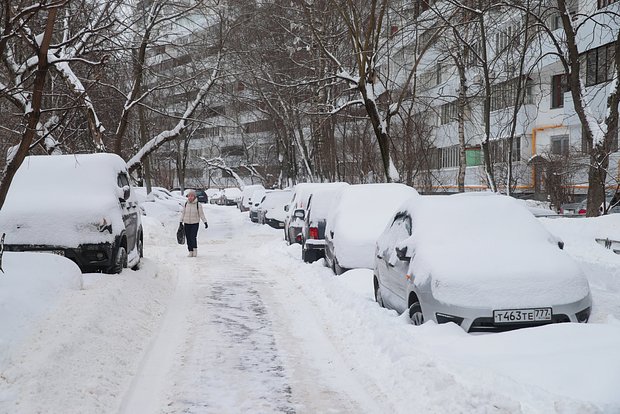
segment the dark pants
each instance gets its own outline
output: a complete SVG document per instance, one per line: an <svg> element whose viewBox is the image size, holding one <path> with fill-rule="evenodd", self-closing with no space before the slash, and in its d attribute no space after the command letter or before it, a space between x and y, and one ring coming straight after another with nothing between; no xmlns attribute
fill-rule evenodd
<svg viewBox="0 0 620 414"><path fill-rule="evenodd" d="M197 248L197 235L199 226L199 222L195 224L184 224L184 226L186 237L188 250L191 252L192 250Z"/></svg>

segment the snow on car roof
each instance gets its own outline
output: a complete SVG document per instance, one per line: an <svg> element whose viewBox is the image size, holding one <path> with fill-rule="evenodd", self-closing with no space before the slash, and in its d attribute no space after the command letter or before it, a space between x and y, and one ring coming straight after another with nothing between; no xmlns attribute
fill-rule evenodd
<svg viewBox="0 0 620 414"><path fill-rule="evenodd" d="M334 230L334 248L337 254L340 265L346 268L361 267L372 268L375 244L390 218L405 200L418 195L417 191L411 187L402 184L392 183L385 184L362 184L345 187L340 194L340 198L328 215L326 227L326 232Z"/></svg>
<svg viewBox="0 0 620 414"><path fill-rule="evenodd" d="M558 246L558 242L522 204L508 196L461 194L449 196L421 196L407 201L405 208L412 216L412 237L404 242L412 256L410 271L415 276L416 284L422 284L432 278L433 293L439 300L466 306L474 301L492 306L498 304L517 303L523 306L536 305L551 295L556 300L568 302L582 298L588 293L588 285L579 268ZM561 292L547 293L551 286L557 286L560 280L565 289Z"/></svg>
<svg viewBox="0 0 620 414"><path fill-rule="evenodd" d="M239 197L242 195L242 191L239 188L235 187L230 187L228 188L224 188L223 193L228 197Z"/></svg>
<svg viewBox="0 0 620 414"><path fill-rule="evenodd" d="M0 226L6 229L8 244L37 244L48 245L53 244L71 247L83 242L107 241L108 235L97 230L97 224L104 218L114 227L115 234L120 233L123 223L118 200L124 194L117 181L118 172L126 171L126 163L116 154L101 153L93 154L38 156L27 156L16 174L13 180L0 215Z"/></svg>
<svg viewBox="0 0 620 414"><path fill-rule="evenodd" d="M277 207L282 207L287 204L290 199L292 194L292 190L273 190L275 191L270 191L266 193L266 197L262 204L262 209L271 209Z"/></svg>
<svg viewBox="0 0 620 414"><path fill-rule="evenodd" d="M332 217L338 221L333 223L335 231L345 231L364 237L369 234L378 235L384 228L390 217L404 201L418 194L416 190L403 184L388 183L386 184L361 184L349 186L343 189L340 200L333 211L334 216L330 215L328 223Z"/></svg>
<svg viewBox="0 0 620 414"><path fill-rule="evenodd" d="M56 194L61 193L71 194L88 192L93 193L101 193L100 185L117 188L117 179L116 174L122 171L126 171L126 163L117 154L103 153L97 154L85 154L42 156L29 156L25 158L14 178L10 187L18 192L22 188L28 189L27 191L45 192L52 191Z"/></svg>
<svg viewBox="0 0 620 414"><path fill-rule="evenodd" d="M345 183L339 183L340 185L324 187L320 187L312 191L312 198L310 202L310 211L309 213L312 220L317 220L326 219L332 207L334 206L338 199L338 194L349 184Z"/></svg>
<svg viewBox="0 0 620 414"><path fill-rule="evenodd" d="M308 204L308 200L311 195L315 190L331 188L339 188L348 185L347 183L337 182L332 182L328 183L300 183L294 186L294 192L291 210L298 209L306 209Z"/></svg>

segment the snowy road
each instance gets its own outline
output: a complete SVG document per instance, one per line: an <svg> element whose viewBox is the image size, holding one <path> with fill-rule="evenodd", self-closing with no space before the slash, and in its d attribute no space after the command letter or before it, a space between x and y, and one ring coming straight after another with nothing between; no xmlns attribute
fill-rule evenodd
<svg viewBox="0 0 620 414"><path fill-rule="evenodd" d="M175 243L177 213L155 205L144 218L146 257L140 271L125 270L119 275L85 274L83 289L70 286L75 274L68 272L40 313L33 314L26 325L23 318L15 319L23 328L7 324L21 334L0 340L0 413L125 414L212 413L314 413L611 414L620 414L620 306L620 257L599 247L576 221L549 221L546 225L567 240L567 252L578 260L590 280L594 305L590 324L560 324L489 335L469 335L453 324L412 326L407 317L377 306L372 295L372 270L358 269L336 277L319 262L309 265L300 261L300 245L286 246L280 231L250 223L246 215L233 208L206 206L210 227L199 232L199 257L188 259L185 247ZM24 290L12 306L24 310L39 297ZM2 286L16 290L26 275L18 272L12 280L10 268ZM47 284L33 284L39 275L31 274L31 287L48 292Z"/></svg>
<svg viewBox="0 0 620 414"><path fill-rule="evenodd" d="M319 412L361 412L360 403L376 412L390 411L389 407L379 407L355 386L357 381L350 369L335 358L329 340L318 326L305 326L303 334L297 337L292 331L297 323L291 316L289 306L300 307L309 306L300 294L293 300L289 296L294 292L285 282L257 269L255 252L262 244L273 239L273 233L251 237L238 229L245 224L238 221L238 213L230 215L230 210L213 210L209 219L212 225L207 232L201 231L199 237L199 257L193 258L183 257L186 252L176 245L150 247L157 249L156 260L166 267L175 262L178 282L160 330L144 359L122 406L121 413L164 413Z"/></svg>

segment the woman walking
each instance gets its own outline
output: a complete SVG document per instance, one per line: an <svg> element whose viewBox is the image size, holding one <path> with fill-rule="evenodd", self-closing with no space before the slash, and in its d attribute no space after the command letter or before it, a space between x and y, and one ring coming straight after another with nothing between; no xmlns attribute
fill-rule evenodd
<svg viewBox="0 0 620 414"><path fill-rule="evenodd" d="M197 236L199 224L201 220L203 221L206 229L208 226L202 207L198 201L195 191L190 190L187 196L188 200L185 204L180 219L181 223L183 223L189 252L188 257L197 257Z"/></svg>

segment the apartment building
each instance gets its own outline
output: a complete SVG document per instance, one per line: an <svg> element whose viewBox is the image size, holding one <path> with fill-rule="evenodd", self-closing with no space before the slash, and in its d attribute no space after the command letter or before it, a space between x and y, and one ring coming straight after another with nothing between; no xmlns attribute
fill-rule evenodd
<svg viewBox="0 0 620 414"><path fill-rule="evenodd" d="M440 39L433 35L443 23L428 8L428 2L420 2L422 6L412 10L416 19L427 22L427 30L419 30L418 36L401 39L401 46L394 55L392 73L407 59L421 59L412 96L416 96L419 117L427 124L432 145L428 148L433 192L453 192L457 190L457 176L459 168L459 126L464 134L466 161L465 189L469 191L488 189L487 177L483 167L482 144L486 138L485 124L489 126L489 152L499 188L506 186L508 157L512 159L512 188L517 193L537 195L542 198L548 195L550 185L562 185L572 194L585 194L587 187L588 146L583 137L581 124L576 114L564 69L549 38L549 34L539 31L525 32L524 14L500 7L486 15L486 66L481 60L483 47L479 30L463 31L463 20L459 29L466 44L446 41L454 33L446 28ZM619 3L600 1L596 4L581 2L570 3L573 21L581 24L577 38L585 103L592 118L602 124L607 112L607 99L615 84L614 44L620 25L620 20L613 14L618 12ZM541 4L537 11L555 38L562 39L563 31L559 14L552 7ZM613 189L620 181L617 134L609 156L608 187ZM459 94L463 85L458 70L459 63L463 66L467 89L462 122L458 122ZM483 69L487 69L491 86L488 119L485 123L485 74ZM430 50L421 57L412 52L414 41L417 46L428 41L434 42ZM433 9L442 10L438 2ZM513 136L511 152L509 140ZM560 182L553 180L561 175Z"/></svg>

